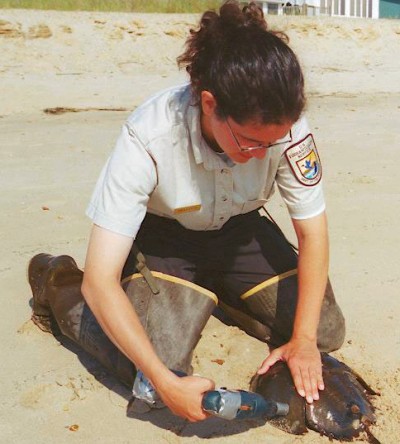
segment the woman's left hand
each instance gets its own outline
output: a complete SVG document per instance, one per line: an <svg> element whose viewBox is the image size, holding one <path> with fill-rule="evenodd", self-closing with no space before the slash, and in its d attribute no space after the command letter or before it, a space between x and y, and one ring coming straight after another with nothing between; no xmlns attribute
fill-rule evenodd
<svg viewBox="0 0 400 444"><path fill-rule="evenodd" d="M324 390L324 385L322 371L321 357L315 341L302 338L292 338L289 342L271 352L269 356L263 361L257 373L262 374L266 373L270 367L280 360L285 361L289 367L296 389L301 396L306 398L307 402L311 403L315 400L319 400L319 395L318 390Z"/></svg>

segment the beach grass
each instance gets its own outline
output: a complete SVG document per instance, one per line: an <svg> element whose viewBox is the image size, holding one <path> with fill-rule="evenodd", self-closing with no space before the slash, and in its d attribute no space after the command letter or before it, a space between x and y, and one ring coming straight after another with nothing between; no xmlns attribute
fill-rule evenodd
<svg viewBox="0 0 400 444"><path fill-rule="evenodd" d="M37 9L41 10L88 11L117 11L121 12L178 13L197 13L202 12L208 9L218 9L223 2L215 0L119 0L0 0L0 9Z"/></svg>

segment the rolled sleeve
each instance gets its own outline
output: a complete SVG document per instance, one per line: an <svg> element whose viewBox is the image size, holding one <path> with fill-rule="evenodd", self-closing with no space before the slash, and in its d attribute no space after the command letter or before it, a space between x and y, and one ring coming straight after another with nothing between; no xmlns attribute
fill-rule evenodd
<svg viewBox="0 0 400 444"><path fill-rule="evenodd" d="M326 206L322 186L322 182L307 189L299 184L299 187L289 187L283 182L278 183L278 188L283 199L286 205L291 218L296 219L307 219L316 216L324 211Z"/></svg>
<svg viewBox="0 0 400 444"><path fill-rule="evenodd" d="M117 142L114 150L103 169L97 183L86 213L93 223L116 233L135 238L145 215L149 198L157 184L157 173L155 164L143 145L132 129L125 125Z"/></svg>

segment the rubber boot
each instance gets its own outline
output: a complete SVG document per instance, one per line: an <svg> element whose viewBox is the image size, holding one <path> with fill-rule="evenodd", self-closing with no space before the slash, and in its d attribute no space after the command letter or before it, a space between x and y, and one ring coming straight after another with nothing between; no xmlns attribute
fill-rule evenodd
<svg viewBox="0 0 400 444"><path fill-rule="evenodd" d="M191 366L192 353L200 337L202 332L218 301L214 293L188 281L158 272L152 272L153 279L159 289L158 293L153 292L141 274L135 274L123 280L122 285L137 313L157 354L168 368L190 374L192 373Z"/></svg>
<svg viewBox="0 0 400 444"><path fill-rule="evenodd" d="M81 292L83 272L79 270L74 260L68 256L55 257L45 254L41 254L34 257L29 263L28 276L33 295L33 309L32 320L43 330L56 334L61 333L74 341L93 356L126 385L131 388L137 371L132 362L107 338L84 299ZM189 282L159 273L151 273L143 264L143 260L139 260L138 264L143 273L139 273L125 279L123 286L160 358L168 368L190 373L191 369L190 364L193 350L199 339L202 331L216 304L217 299L213 293Z"/></svg>
<svg viewBox="0 0 400 444"><path fill-rule="evenodd" d="M297 278L297 270L292 270L270 279L258 285L241 296L250 311L258 322L266 326L265 331L258 329L262 334L266 335L266 341L274 347L282 345L289 340L292 334L297 302L298 289ZM329 352L340 348L344 340L345 332L345 323L343 315L335 300L331 284L328 280L321 311L317 334L317 344L320 351ZM249 328L253 325L249 323Z"/></svg>
<svg viewBox="0 0 400 444"><path fill-rule="evenodd" d="M79 270L75 261L69 256L60 256L56 257L46 254L39 254L30 261L28 269L28 278L32 289L33 299L32 321L43 331L50 332L57 336L61 334L67 337L79 345L94 357L123 383L129 386L133 383L136 371L133 365L115 346L104 333L84 300L81 291L83 272Z"/></svg>
<svg viewBox="0 0 400 444"><path fill-rule="evenodd" d="M62 281L66 278L71 282L81 282L83 274L78 268L75 261L70 256L60 256L56 257L43 253L35 256L30 262L28 268L28 279L33 293L32 312L31 320L43 331L50 332L56 335L61 333L50 308L50 304L55 303L55 296L54 292L50 291L57 281Z"/></svg>

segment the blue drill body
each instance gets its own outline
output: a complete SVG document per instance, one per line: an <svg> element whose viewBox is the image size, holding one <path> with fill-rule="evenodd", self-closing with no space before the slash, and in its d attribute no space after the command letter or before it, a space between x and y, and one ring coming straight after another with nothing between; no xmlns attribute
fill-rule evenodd
<svg viewBox="0 0 400 444"><path fill-rule="evenodd" d="M219 389L212 391L206 392L203 398L202 403L203 410L215 416L226 419L240 419L261 418L270 419L277 416L287 415L290 407L286 404L268 400L256 393L242 390L233 390Z"/></svg>

